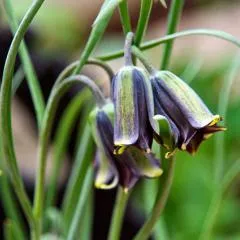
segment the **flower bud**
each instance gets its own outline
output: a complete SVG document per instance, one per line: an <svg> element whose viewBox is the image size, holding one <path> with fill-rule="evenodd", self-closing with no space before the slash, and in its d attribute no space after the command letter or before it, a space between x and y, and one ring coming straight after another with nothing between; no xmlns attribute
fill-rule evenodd
<svg viewBox="0 0 240 240"><path fill-rule="evenodd" d="M218 115L213 115L194 90L178 77L169 71L157 71L151 78L152 90L153 88L154 102L155 114L164 116L168 121L171 129L173 140L172 144L167 143L164 139L161 138L161 131L159 137L160 141L171 151L174 151L174 148L178 148L182 150L186 150L190 153L195 153L202 141L206 139L216 132L225 130L225 128L217 126L217 124L222 118Z"/></svg>

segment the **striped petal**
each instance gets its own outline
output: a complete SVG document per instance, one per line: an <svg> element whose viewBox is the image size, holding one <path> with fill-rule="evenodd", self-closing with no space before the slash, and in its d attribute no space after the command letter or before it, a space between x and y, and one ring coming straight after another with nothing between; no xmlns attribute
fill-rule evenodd
<svg viewBox="0 0 240 240"><path fill-rule="evenodd" d="M159 83L164 91L168 93L171 98L176 106L181 112L192 127L198 129L208 125L214 122L215 123L221 120L220 119L219 115L213 115L194 90L190 87L182 80L178 77L172 73L167 71L158 71L157 77L162 80Z"/></svg>
<svg viewBox="0 0 240 240"><path fill-rule="evenodd" d="M96 171L95 176L95 187L101 189L111 189L115 187L116 187L119 182L119 176L114 166L107 158L105 154L98 150L95 159L95 167Z"/></svg>
<svg viewBox="0 0 240 240"><path fill-rule="evenodd" d="M155 113L164 116L169 123L174 140L174 147L178 147L179 149L188 151L190 153L196 152L201 142L211 136L215 132L224 130L224 128L216 126L216 125L221 119L219 115L213 115L194 90L183 81L172 73L167 71L158 71L151 77L151 81L153 92ZM161 130L159 136L161 143L167 148L171 147L172 139L165 136L161 136Z"/></svg>
<svg viewBox="0 0 240 240"><path fill-rule="evenodd" d="M143 129L141 125L143 122L142 118L147 114L146 102L144 92L145 87L144 82L147 77L146 72L140 68L131 66L126 66L121 69L113 79L112 92L113 99L115 112L114 131L114 144L117 146L128 146L136 143L140 136L145 137L145 133L141 130Z"/></svg>
<svg viewBox="0 0 240 240"><path fill-rule="evenodd" d="M153 178L161 176L163 172L160 165L160 161L157 159L155 157L151 152L146 152L136 147L132 146L127 149L127 153L131 154L132 160L133 161L129 161L131 166L131 168L137 169L138 172L140 176L144 176L149 178Z"/></svg>

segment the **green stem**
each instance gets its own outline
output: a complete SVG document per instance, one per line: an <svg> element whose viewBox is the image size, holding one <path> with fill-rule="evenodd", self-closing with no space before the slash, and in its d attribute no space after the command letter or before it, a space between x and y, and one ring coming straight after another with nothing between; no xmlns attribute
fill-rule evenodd
<svg viewBox="0 0 240 240"><path fill-rule="evenodd" d="M227 172L224 177L222 182L217 189L215 189L210 206L207 213L201 233L199 239L202 240L208 240L212 239L211 234L212 236L212 231L218 215L223 199L225 191L226 192L233 181L240 173L240 159L238 159Z"/></svg>
<svg viewBox="0 0 240 240"><path fill-rule="evenodd" d="M132 56L131 47L133 42L134 36L135 35L131 32L129 32L126 37L125 39L124 54L125 66L131 66L133 65Z"/></svg>
<svg viewBox="0 0 240 240"><path fill-rule="evenodd" d="M149 180L147 178L144 182L143 180L143 187L142 187L144 203L144 209L145 217L151 211L154 204L154 200L156 197L157 190L158 190L162 181L161 182L161 178L157 179L153 179ZM163 216L161 216L158 220L154 228L153 229L153 233L154 239L162 239L166 240L169 239Z"/></svg>
<svg viewBox="0 0 240 240"><path fill-rule="evenodd" d="M151 74L153 74L157 71L154 68L149 62L140 50L136 46L132 46L131 50L133 54L134 55L141 61L144 66L148 71Z"/></svg>
<svg viewBox="0 0 240 240"><path fill-rule="evenodd" d="M84 211L84 206L86 205L86 201L93 186L93 171L92 167L89 167L89 168L86 175L81 193L79 196L79 198L72 221L70 225L70 227L68 235L66 239L68 240L72 240L76 239L78 231L79 231L80 222L81 222Z"/></svg>
<svg viewBox="0 0 240 240"><path fill-rule="evenodd" d="M128 4L126 0L122 0L119 4L119 9L121 21L123 29L124 34L126 35L127 33L132 31L131 22L128 9Z"/></svg>
<svg viewBox="0 0 240 240"><path fill-rule="evenodd" d="M134 43L137 47L139 46L143 38L147 28L151 11L153 3L153 0L141 0L141 5L140 14L138 22L135 36Z"/></svg>
<svg viewBox="0 0 240 240"><path fill-rule="evenodd" d="M208 211L204 222L203 228L200 234L200 240L207 240L211 239L211 236L213 228L217 218L218 213L220 209L224 194L226 192L233 181L240 173L240 159L235 162L227 172L224 177L222 182L223 183L218 185L221 186L217 189L215 191Z"/></svg>
<svg viewBox="0 0 240 240"><path fill-rule="evenodd" d="M63 80L71 75L76 68L80 63L79 61L75 61L67 66L59 75L55 83L55 86L61 82ZM109 77L110 81L111 81L112 77L113 79L114 73L110 66L102 61L97 59L89 59L86 63L86 64L99 66L105 70Z"/></svg>
<svg viewBox="0 0 240 240"><path fill-rule="evenodd" d="M215 189L210 205L203 224L203 228L200 234L200 239L206 240L211 238L212 231L217 218L218 212L219 212L223 197L223 194L227 187L230 181L223 179L223 185L219 183L223 177L224 161L225 157L224 146L224 135L223 133L216 136L215 147L215 178L214 185ZM218 111L225 119L226 117L227 109L229 101L230 93L231 88L234 80L238 72L240 64L239 61L239 55L237 55L233 62L232 66L226 78L225 79L219 95ZM229 173L226 174L226 179L231 179L232 173L232 167ZM233 165L235 169L239 169L234 165Z"/></svg>
<svg viewBox="0 0 240 240"><path fill-rule="evenodd" d="M125 192L123 188L119 186L118 190L116 200L112 217L111 224L108 237L108 240L113 240L111 239L118 240L119 240L123 221L123 216L124 218L125 211L130 193L129 192Z"/></svg>
<svg viewBox="0 0 240 240"><path fill-rule="evenodd" d="M239 74L240 60L240 55L238 54L234 59L229 70L226 77L225 78L219 94L218 110L217 112L222 116L226 124L226 119L227 109L229 104L229 100L232 86L235 79L236 79L238 72ZM217 186L219 184L219 180L221 180L224 170L224 162L225 158L224 143L224 132L216 135L215 140L215 159L214 163L215 175L215 182Z"/></svg>
<svg viewBox="0 0 240 240"><path fill-rule="evenodd" d="M12 191L12 187L9 181L7 174L6 164L4 164L4 162L2 158L2 150L0 147L0 168L2 172L0 178L0 187L1 185L0 191L1 201L4 208L5 215L10 219L14 221L19 233L18 235L20 239L24 239L25 231L24 221L19 209L16 199L16 198ZM1 146L1 141L0 144Z"/></svg>
<svg viewBox="0 0 240 240"><path fill-rule="evenodd" d="M214 225L217 218L218 212L219 212L222 200L222 192L220 188L219 189L215 189L214 193L213 191L213 196L211 201L210 206L206 215L202 231L200 234L199 240L208 240L212 239L210 238L212 231Z"/></svg>
<svg viewBox="0 0 240 240"><path fill-rule="evenodd" d="M93 238L93 226L94 202L94 188L92 185L92 188L88 197L86 206L83 211L84 211L84 215L81 220L80 223L80 225L83 227L80 229L78 229L78 234L81 234L83 240L88 240Z"/></svg>
<svg viewBox="0 0 240 240"><path fill-rule="evenodd" d="M63 156L66 151L67 145L69 140L71 136L71 130L74 125L76 122L78 116L83 107L83 105L90 97L89 92L85 90L82 90L78 95L74 97L74 99L70 102L68 106L64 112L62 117L59 122L54 141L53 167L52 173L50 177L47 193L46 198L46 209L50 207L54 202L57 186L57 182L62 164L63 160Z"/></svg>
<svg viewBox="0 0 240 240"><path fill-rule="evenodd" d="M4 239L7 240L14 240L15 238L15 236L13 226L12 221L7 220L9 221L5 223L4 226Z"/></svg>
<svg viewBox="0 0 240 240"><path fill-rule="evenodd" d="M68 232L72 217L75 211L75 209L77 202L86 174L86 172L93 159L95 149L94 148L94 142L91 134L90 127L87 125L84 130L84 132L82 136L82 141L80 141L78 149L73 166L72 167L72 172L68 181L68 182L64 196L63 201L62 207L64 216L65 228L65 232Z"/></svg>
<svg viewBox="0 0 240 240"><path fill-rule="evenodd" d="M73 76L68 78L60 84L54 89L50 95L44 116L42 124L42 128L40 134L38 153L38 165L39 163L36 179L36 185L34 199L34 215L38 225L39 231L40 233L41 229L41 223L43 210L44 188L44 183L46 167L48 144L53 123L54 118L57 108L60 99L67 90L75 84L83 83L87 85L92 91L96 98L97 103L101 106L105 104L105 100L101 92L95 83L87 77L82 75Z"/></svg>
<svg viewBox="0 0 240 240"><path fill-rule="evenodd" d="M174 39L183 37L187 36L202 35L212 36L221 39L225 40L229 42L230 42L238 47L240 47L240 41L232 35L223 31L218 30L204 29L195 29L191 30L188 30L179 32L165 36L164 37L145 42L139 47L141 50L145 50L153 48L161 44L165 43ZM119 50L112 53L105 55L101 56L97 56L96 58L104 61L109 61L118 58L122 57L124 55L124 51L123 50Z"/></svg>
<svg viewBox="0 0 240 240"><path fill-rule="evenodd" d="M163 189L162 194L160 190L159 191L153 209L150 216L143 226L137 234L134 239L135 240L144 240L149 238L155 225L162 213L166 204L169 195L173 180L175 165L175 159L174 157L170 159L169 160L169 167L168 169L166 178L163 184Z"/></svg>
<svg viewBox="0 0 240 240"><path fill-rule="evenodd" d="M24 222L21 215L18 210L18 206L17 206L15 197L12 192L11 190L11 186L6 175L4 174L0 177L0 181L1 191L0 190L1 201L3 205L4 209L4 211L7 217L13 220L16 224L15 228L18 229L18 235L19 239L25 239L25 233Z"/></svg>
<svg viewBox="0 0 240 240"><path fill-rule="evenodd" d="M83 67L87 61L92 52L102 37L110 20L115 9L118 5L118 1L117 4L113 3L112 5L110 1L105 1L106 3L104 8L103 9L104 13L103 14L99 13L101 15L97 17L97 18L93 25L93 27L88 40L82 53L79 62L78 66L74 69L74 74L76 74L80 73Z"/></svg>
<svg viewBox="0 0 240 240"><path fill-rule="evenodd" d="M34 106L36 113L38 125L40 129L40 127L44 112L45 105L43 96L39 82L36 73L32 64L28 50L24 40L23 39L22 43L19 48L20 57L23 64L23 67L26 74L26 79L27 79L31 94ZM4 0L5 11L6 11L9 24L13 33L17 33L16 32L18 28L18 22L14 13L14 11L12 5L11 0Z"/></svg>
<svg viewBox="0 0 240 240"><path fill-rule="evenodd" d="M168 16L167 31L167 35L174 33L176 31L178 23L180 19L183 7L184 1L185 0L172 0L171 6L170 8L170 12ZM166 43L164 47L161 65L160 69L167 69L169 65L170 59L171 54L173 45L173 41L170 41Z"/></svg>
<svg viewBox="0 0 240 240"><path fill-rule="evenodd" d="M19 68L16 72L13 78L12 91L12 96L14 96L17 90L23 81L25 75L23 70L22 67L19 67Z"/></svg>
<svg viewBox="0 0 240 240"><path fill-rule="evenodd" d="M0 100L0 109L1 123L0 127L2 140L3 156L7 164L8 169L10 173L12 182L20 203L23 209L28 221L29 225L33 232L37 232L36 228L35 221L32 211L30 202L25 191L24 186L19 170L17 162L14 148L11 121L11 109L12 87L12 81L15 63L17 54L22 40L28 28L44 1L45 0L35 0L32 4L23 18L15 34L10 47L5 64L3 73L1 89Z"/></svg>
<svg viewBox="0 0 240 240"><path fill-rule="evenodd" d="M240 171L240 159L239 159L233 164L232 164L231 168L228 170L223 179L223 184L222 186L223 192L226 192L229 187L233 181L238 175L239 177Z"/></svg>

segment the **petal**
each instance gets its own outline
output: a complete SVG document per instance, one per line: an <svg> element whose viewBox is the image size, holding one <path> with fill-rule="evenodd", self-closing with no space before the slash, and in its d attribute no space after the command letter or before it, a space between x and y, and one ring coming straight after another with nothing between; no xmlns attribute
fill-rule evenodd
<svg viewBox="0 0 240 240"><path fill-rule="evenodd" d="M201 129L197 131L197 132L189 142L186 146L186 149L189 153L194 154L198 149L202 141L206 140L212 136L214 132L215 133L221 131L225 131L226 129L226 128L214 125L215 126L208 126Z"/></svg>
<svg viewBox="0 0 240 240"><path fill-rule="evenodd" d="M156 122L157 123L159 128L158 132L160 136L161 142L162 145L167 149L171 151L173 151L175 148L175 141L171 127L170 123L167 119L167 118L162 115L155 115L153 118Z"/></svg>
<svg viewBox="0 0 240 240"><path fill-rule="evenodd" d="M191 140L186 146L186 151L190 153L190 154L194 154L198 149L201 143L204 139L204 135L203 132L199 131L200 132L197 132L193 138Z"/></svg>
<svg viewBox="0 0 240 240"><path fill-rule="evenodd" d="M179 141L181 145L182 143L181 138L179 130L176 125L170 117L166 113L163 109L160 103L160 97L157 92L154 100L155 112L156 115L154 116L153 115L153 119L158 127L156 131L155 133L154 131L154 136L156 141L161 144L165 144L164 143L164 139L161 139L161 126L159 126L159 122L158 124L155 116L159 116L165 117L169 124L171 128L171 134L173 135L174 139L174 145L178 146ZM169 148L171 148L171 146L166 147ZM166 143L165 143L166 146L168 144ZM156 92L156 89L155 90Z"/></svg>
<svg viewBox="0 0 240 240"><path fill-rule="evenodd" d="M146 81L147 76L144 76L144 72L137 70L133 70L133 75L135 90L137 94L137 97L138 109L137 109L139 117L139 137L135 145L142 149L146 151L148 151L151 147L153 136L152 129L150 123L148 114L147 99L148 94L147 91L145 83Z"/></svg>
<svg viewBox="0 0 240 240"><path fill-rule="evenodd" d="M177 104L170 93L165 89L164 89L162 85L163 81L160 79L155 77L151 79L155 99L155 103L156 113L165 116L171 124L171 125L173 129L174 130L178 129L175 135L175 140L177 140L177 144L181 149L181 146L191 138L195 131L195 130L189 123L186 119L184 115L181 111Z"/></svg>
<svg viewBox="0 0 240 240"><path fill-rule="evenodd" d="M215 125L210 125L212 126L207 126L203 128L204 135L205 134L209 134L221 131L225 131L226 129L227 128Z"/></svg>
<svg viewBox="0 0 240 240"><path fill-rule="evenodd" d="M98 135L96 143L99 144L100 149L104 150L108 158L113 160L112 158L112 154L114 150L113 141L113 128L112 124L110 120L104 111L99 111L97 115L96 122L97 135Z"/></svg>
<svg viewBox="0 0 240 240"><path fill-rule="evenodd" d="M122 146L123 145L129 145L134 143L137 141L139 134L139 118L137 108L138 106L136 92L134 89L134 83L132 73L134 67L123 67L117 74L113 80L113 93L112 93L114 105L115 112L114 129L114 144Z"/></svg>
<svg viewBox="0 0 240 240"><path fill-rule="evenodd" d="M172 99L174 103L180 110L186 119L191 125L194 129L195 128L199 129L207 125L216 120L216 116L214 116L200 98L191 87L190 87L182 80L178 77L172 73L167 71L159 71L157 75L161 80L160 83L164 91L168 92Z"/></svg>
<svg viewBox="0 0 240 240"><path fill-rule="evenodd" d="M127 153L129 153L132 157L131 162L129 158L129 160L128 164L133 170L134 168L136 173L137 171L139 174L139 175L151 178L157 177L161 176L163 172L160 166L160 161L154 157L154 156L151 152L147 152L143 151L136 147L132 146L128 148Z"/></svg>
<svg viewBox="0 0 240 240"><path fill-rule="evenodd" d="M97 120L97 127L98 131L104 150L105 155L108 159L108 169L108 178L105 172L104 179L107 180L112 180L111 183L111 188L115 183L115 181L119 180L119 182L125 189L129 189L133 187L139 178L139 174L135 172L125 164L129 157L125 152L121 155L114 155L113 153L114 149L113 140L113 127L111 122L105 112L101 111L98 113ZM106 161L105 164L107 164Z"/></svg>
<svg viewBox="0 0 240 240"><path fill-rule="evenodd" d="M124 159L119 159L119 157L118 156L115 163L119 174L119 182L122 187L127 191L133 187L139 179L140 177L140 175L133 171L133 169L128 167L124 162L125 161L120 161ZM121 156L120 158L123 156L121 155L119 156Z"/></svg>
<svg viewBox="0 0 240 240"><path fill-rule="evenodd" d="M149 81L149 79L146 75L146 78L144 82L144 89L145 97L145 101L147 105L148 117L152 128L156 133L158 128L158 127L153 119L154 115L155 115L154 110L154 98L152 86L151 81Z"/></svg>
<svg viewBox="0 0 240 240"><path fill-rule="evenodd" d="M97 153L95 160L95 167L96 171L95 180L95 186L96 188L105 189L110 189L116 187L119 181L119 176L113 163L106 158L105 154L104 154L98 150Z"/></svg>

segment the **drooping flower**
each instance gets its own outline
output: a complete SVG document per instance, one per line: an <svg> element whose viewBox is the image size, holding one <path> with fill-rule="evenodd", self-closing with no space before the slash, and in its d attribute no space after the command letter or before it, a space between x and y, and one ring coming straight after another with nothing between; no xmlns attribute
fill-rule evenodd
<svg viewBox="0 0 240 240"><path fill-rule="evenodd" d="M162 175L162 170L160 167L160 163L151 153L147 153L133 146L129 148L120 155L114 155L113 131L113 127L112 123L114 116L113 104L110 102L101 108L96 107L96 109L91 112L90 117L90 123L92 130L93 135L97 146L99 150L96 159L96 169L95 186L103 189L107 189L115 187L118 183L124 187L124 189L128 189L134 186L134 185L141 176L150 177L156 177Z"/></svg>
<svg viewBox="0 0 240 240"><path fill-rule="evenodd" d="M146 89L146 81L149 81L148 77L146 72L140 68L132 66L126 66L121 69L113 79L113 99L115 111L114 132L114 143L118 150L129 146L134 145L148 152L150 151L151 146L153 137L149 120L147 105L149 94L153 94Z"/></svg>
<svg viewBox="0 0 240 240"><path fill-rule="evenodd" d="M213 133L225 130L225 128L216 125L222 118L218 115L213 115L204 103L191 87L178 77L169 71L156 71L150 80L152 85L154 100L155 112L156 116L153 118L157 121L163 117L167 120L171 131L170 141L166 142L166 140L161 137L161 131L158 137L158 139L165 147L169 149L170 155L177 148L188 151L191 154L196 152L202 141L210 137Z"/></svg>
<svg viewBox="0 0 240 240"><path fill-rule="evenodd" d="M133 37L132 33L129 33L125 45L125 56L126 62L125 66L120 69L113 79L112 86L112 95L115 113L114 128L114 136L115 154L121 154L128 146L135 146L147 152L150 152L153 137L153 133L149 119L148 107L149 107L151 101L153 105L153 96L148 73L144 69L134 66L133 67L131 56L131 37Z"/></svg>

